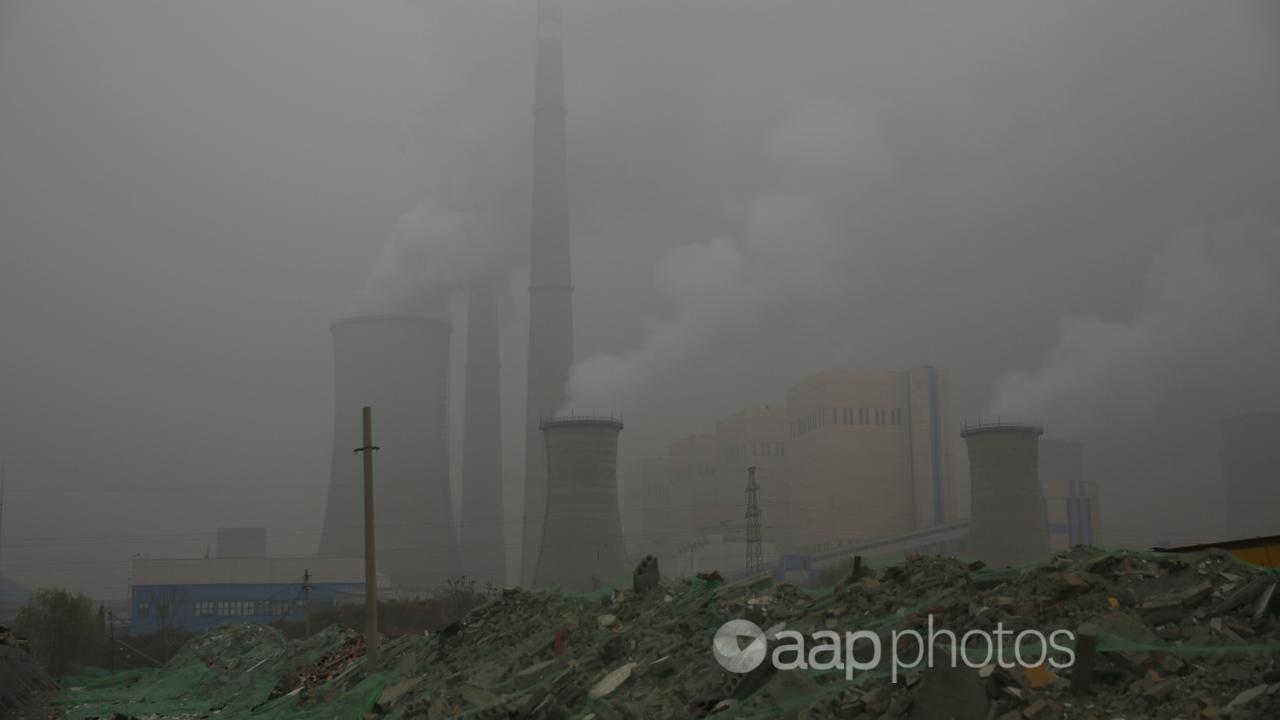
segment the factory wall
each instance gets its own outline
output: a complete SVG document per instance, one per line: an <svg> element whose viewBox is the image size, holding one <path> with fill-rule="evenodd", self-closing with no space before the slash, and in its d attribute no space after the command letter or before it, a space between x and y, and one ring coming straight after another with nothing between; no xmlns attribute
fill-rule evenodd
<svg viewBox="0 0 1280 720"><path fill-rule="evenodd" d="M640 479L643 493L642 497L641 532L640 554L665 555L673 542L673 524L671 518L671 494L670 481L671 477L667 458L646 458L635 462L636 472Z"/></svg>
<svg viewBox="0 0 1280 720"><path fill-rule="evenodd" d="M794 500L793 510L799 547L812 552L837 543L901 534L948 519L955 510L949 467L950 453L945 444L946 428L945 386L937 383L932 391L938 405L931 406L927 371L921 379L914 372L829 370L792 385L786 393L790 435L786 452Z"/></svg>
<svg viewBox="0 0 1280 720"><path fill-rule="evenodd" d="M697 433L670 444L666 458L647 460L643 470L645 528L641 549L661 557L701 537L744 523L746 468L757 467L764 539L788 553L813 553L864 540L892 536L955 521L957 508L952 469L954 434L950 424L949 384L944 371L924 366L910 371L828 370L791 385L784 408L748 408L717 421L714 434Z"/></svg>
<svg viewBox="0 0 1280 720"><path fill-rule="evenodd" d="M669 542L675 545L687 544L697 538L703 529L716 524L718 443L715 434L699 433L678 440L669 446L665 468L669 475Z"/></svg>
<svg viewBox="0 0 1280 720"><path fill-rule="evenodd" d="M198 632L229 622L271 622L303 619L303 583L310 577L310 600L313 610L326 604L364 600L364 565L360 559L243 557L239 558L156 559L138 558L131 563L130 634L145 635L166 628ZM387 577L379 572L379 587L387 585Z"/></svg>

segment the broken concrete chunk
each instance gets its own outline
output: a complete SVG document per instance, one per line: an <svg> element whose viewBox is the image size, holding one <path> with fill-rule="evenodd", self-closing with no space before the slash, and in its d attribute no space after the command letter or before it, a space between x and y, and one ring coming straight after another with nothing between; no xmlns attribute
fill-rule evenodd
<svg viewBox="0 0 1280 720"><path fill-rule="evenodd" d="M611 672L594 685L589 692L590 696L594 698L601 698L609 695L630 678L637 663L629 662Z"/></svg>

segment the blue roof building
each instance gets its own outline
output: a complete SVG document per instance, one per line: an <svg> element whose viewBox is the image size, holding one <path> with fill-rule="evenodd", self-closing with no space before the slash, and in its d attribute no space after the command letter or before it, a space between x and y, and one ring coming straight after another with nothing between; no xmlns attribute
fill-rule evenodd
<svg viewBox="0 0 1280 720"><path fill-rule="evenodd" d="M145 635L166 629L190 632L201 632L229 622L271 623L283 620L299 621L304 618L304 585L309 587L309 601L313 610L325 605L364 601L364 569L362 560L342 558L249 558L158 559L134 559L130 602L131 614L130 635ZM388 583L379 575L380 588Z"/></svg>

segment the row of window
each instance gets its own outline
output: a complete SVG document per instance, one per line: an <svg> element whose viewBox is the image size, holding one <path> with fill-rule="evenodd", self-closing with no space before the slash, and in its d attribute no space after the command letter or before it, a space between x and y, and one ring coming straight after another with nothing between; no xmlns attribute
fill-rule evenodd
<svg viewBox="0 0 1280 720"><path fill-rule="evenodd" d="M259 618L264 615L283 616L299 604L295 602L263 600L226 600L214 601L196 601L195 608L197 618ZM140 618L150 618L152 610L159 619L169 614L169 602L157 602L154 608L150 602L139 602L137 608L136 615Z"/></svg>
<svg viewBox="0 0 1280 720"><path fill-rule="evenodd" d="M143 618L150 616L153 609L151 603L147 602L140 602L137 605L135 616ZM155 606L154 610L157 617L167 617L169 606L168 602L158 602Z"/></svg>
<svg viewBox="0 0 1280 720"><path fill-rule="evenodd" d="M792 437L812 431L824 426L828 423L842 425L886 425L899 426L903 424L903 413L901 408L845 408L835 408L825 409L813 412L790 423L790 433Z"/></svg>
<svg viewBox="0 0 1280 720"><path fill-rule="evenodd" d="M825 424L825 414L819 411L815 411L790 423L790 433L792 437L812 431L817 429Z"/></svg>
<svg viewBox="0 0 1280 720"><path fill-rule="evenodd" d="M273 616L282 617L292 609L297 604L288 601L250 600L234 600L230 601L200 601L193 604L196 617L250 617Z"/></svg>
<svg viewBox="0 0 1280 720"><path fill-rule="evenodd" d="M902 410L898 408L885 409L881 408L832 408L832 420L834 424L859 425L902 425Z"/></svg>
<svg viewBox="0 0 1280 720"><path fill-rule="evenodd" d="M735 461L742 457L785 457L785 443L780 441L753 441L741 443L728 443L721 453L721 461L727 464Z"/></svg>
<svg viewBox="0 0 1280 720"><path fill-rule="evenodd" d="M696 472L698 476L705 477L713 477L716 473L716 467L714 464L706 463L698 463L696 466Z"/></svg>

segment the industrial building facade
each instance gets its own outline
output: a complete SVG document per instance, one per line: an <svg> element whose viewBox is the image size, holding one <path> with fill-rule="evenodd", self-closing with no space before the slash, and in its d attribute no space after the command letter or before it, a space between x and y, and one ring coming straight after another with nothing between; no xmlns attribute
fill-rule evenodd
<svg viewBox="0 0 1280 720"><path fill-rule="evenodd" d="M795 384L786 391L790 438L786 449L793 501L791 512L796 549L814 551L839 543L894 535L946 522L956 514L952 481L949 391L945 374L936 368L926 367L905 371L828 370Z"/></svg>
<svg viewBox="0 0 1280 720"><path fill-rule="evenodd" d="M364 564L360 559L304 558L260 558L138 559L133 560L130 588L130 635L147 635L163 630L199 632L230 622L274 623L284 620L299 621L304 619L304 599L314 609L327 605L364 601ZM379 585L385 584L384 576L379 575Z"/></svg>
<svg viewBox="0 0 1280 720"><path fill-rule="evenodd" d="M643 459L634 475L642 484L641 551L675 557L702 539L715 535L733 535L744 524L746 468L757 467L764 540L787 553L812 553L863 540L900 534L953 521L956 515L951 463L954 432L950 426L949 390L945 373L931 366L903 371L828 370L788 387L783 408L749 408L717 421L714 433L694 434L671 444L666 457Z"/></svg>

